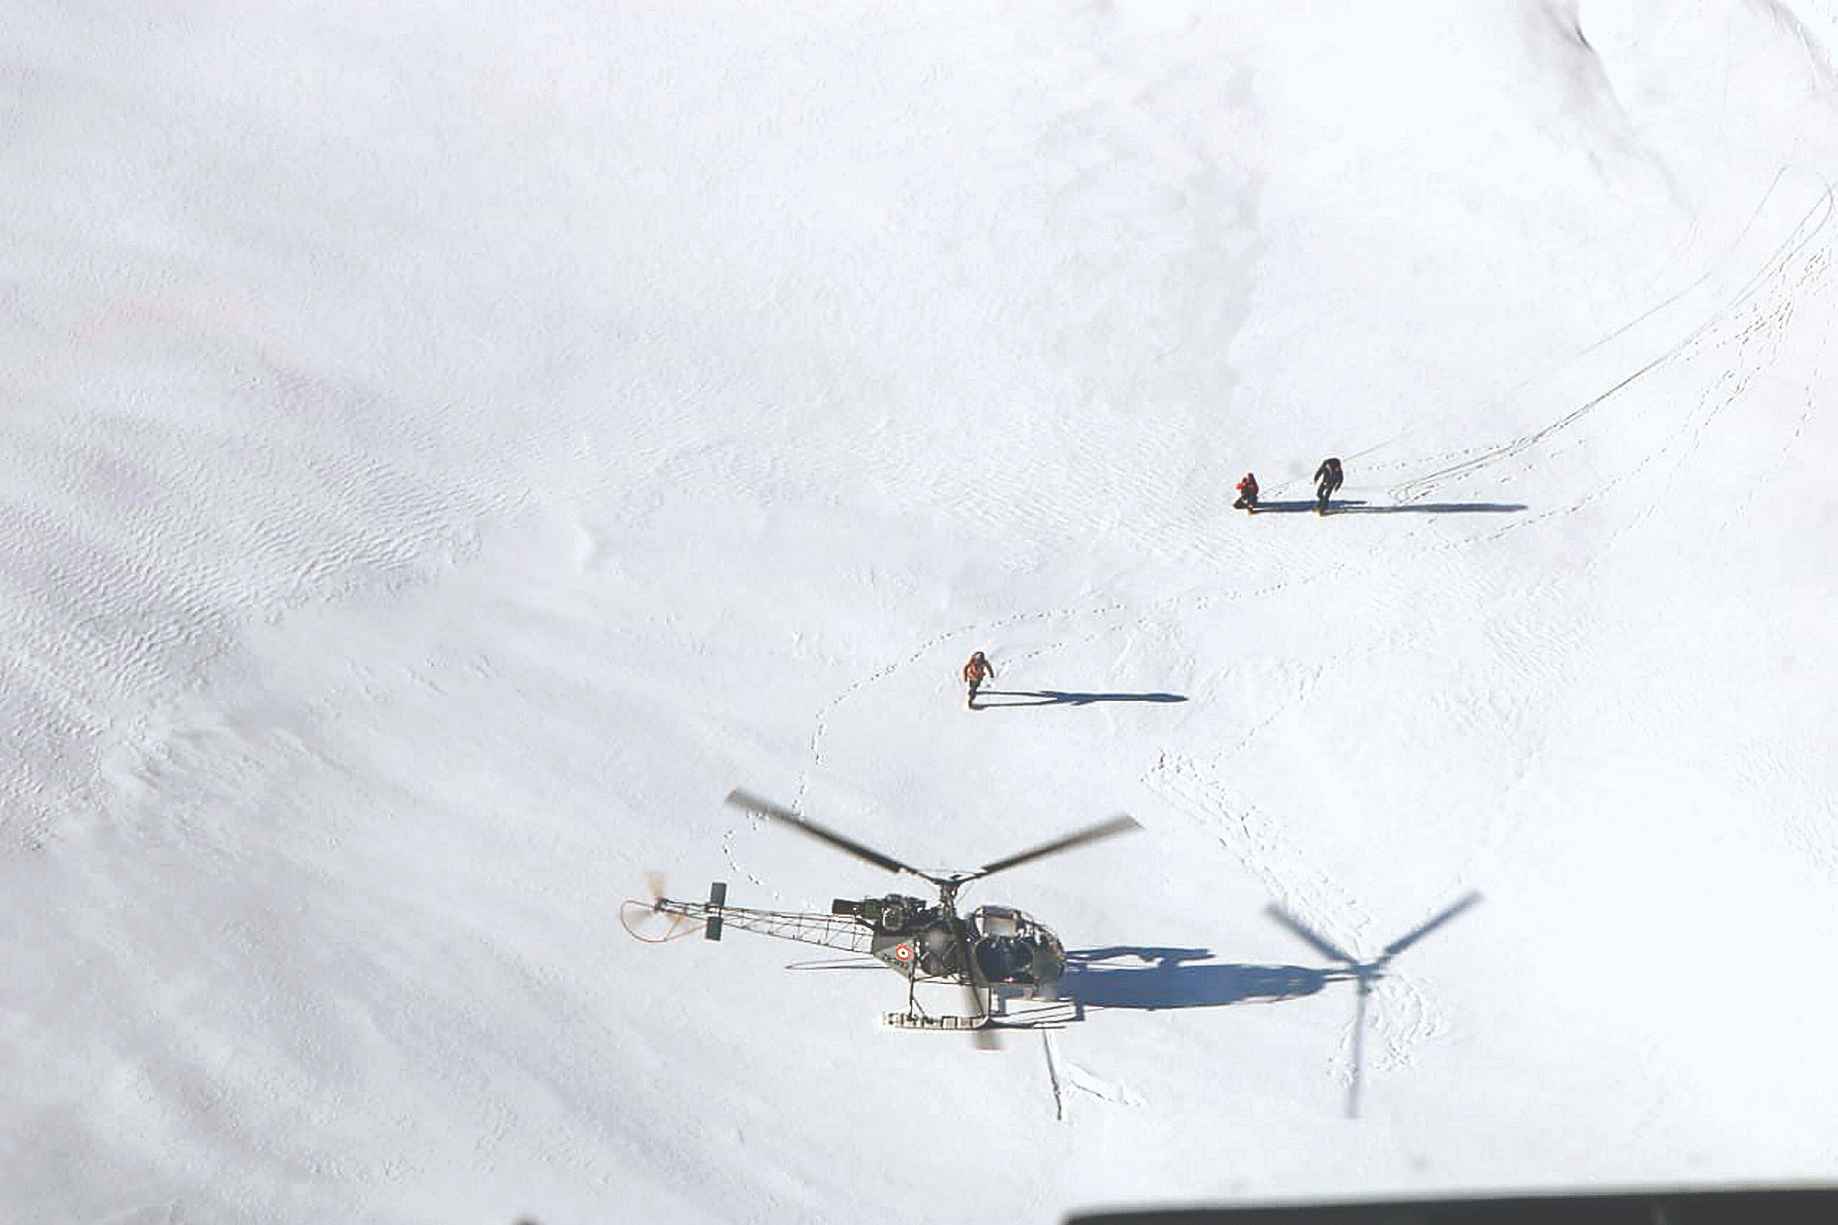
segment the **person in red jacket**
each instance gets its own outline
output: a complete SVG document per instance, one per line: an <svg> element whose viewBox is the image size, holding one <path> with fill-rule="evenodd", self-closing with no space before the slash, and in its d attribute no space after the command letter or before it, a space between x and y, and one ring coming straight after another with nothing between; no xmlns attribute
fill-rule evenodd
<svg viewBox="0 0 1838 1225"><path fill-rule="evenodd" d="M967 708L975 709L975 700L980 685L987 679L993 679L996 671L986 658L983 651L974 652L962 669L962 676L968 687Z"/></svg>
<svg viewBox="0 0 1838 1225"><path fill-rule="evenodd" d="M1241 481L1235 487L1240 496L1233 504L1233 508L1242 509L1255 514L1259 495L1259 488L1254 473L1247 472Z"/></svg>

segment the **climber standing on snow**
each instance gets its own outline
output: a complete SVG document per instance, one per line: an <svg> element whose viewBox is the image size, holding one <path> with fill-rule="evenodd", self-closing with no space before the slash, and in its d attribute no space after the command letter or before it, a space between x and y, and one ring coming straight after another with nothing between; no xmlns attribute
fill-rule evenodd
<svg viewBox="0 0 1838 1225"><path fill-rule="evenodd" d="M1340 458L1331 457L1324 460L1318 468L1315 474L1317 485L1317 514L1324 514L1332 495L1341 487L1344 478Z"/></svg>
<svg viewBox="0 0 1838 1225"><path fill-rule="evenodd" d="M979 650L972 655L963 667L962 676L968 687L967 709L975 709L975 701L980 685L987 679L993 679L996 671L986 658L983 652Z"/></svg>
<svg viewBox="0 0 1838 1225"><path fill-rule="evenodd" d="M1245 510L1254 513L1257 507L1259 492L1258 483L1254 473L1247 472L1243 478L1235 487L1240 496L1233 504L1233 508Z"/></svg>

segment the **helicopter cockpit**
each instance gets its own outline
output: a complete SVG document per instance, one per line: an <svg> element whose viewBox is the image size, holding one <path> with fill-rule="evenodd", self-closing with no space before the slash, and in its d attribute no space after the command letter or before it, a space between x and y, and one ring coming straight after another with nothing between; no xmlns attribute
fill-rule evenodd
<svg viewBox="0 0 1838 1225"><path fill-rule="evenodd" d="M973 945L977 968L988 982L1036 986L1057 981L1065 969L1065 953L1059 939L1048 929L1021 911L1008 907L985 905L971 913L968 920L975 934Z"/></svg>

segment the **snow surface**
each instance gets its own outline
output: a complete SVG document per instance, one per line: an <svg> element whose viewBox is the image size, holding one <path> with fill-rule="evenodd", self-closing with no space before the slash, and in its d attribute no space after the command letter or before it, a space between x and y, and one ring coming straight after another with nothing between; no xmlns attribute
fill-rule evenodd
<svg viewBox="0 0 1838 1225"><path fill-rule="evenodd" d="M1834 446L1838 7L1829 0L1528 0L1228 5L84 4L15 0L0 61L0 495L4 750L0 752L0 1148L5 1220L25 1222L845 1221L1049 1220L1080 1206L1447 1190L1838 1179L1831 949L1838 944ZM818 907L898 882L720 805L738 783L924 865L973 866L1124 809L1146 832L1016 870L965 895L1024 906L1098 958L1084 1020L982 1054L963 1039L879 1028L902 994L893 975L785 972L809 951L744 936L654 948L625 938L615 912L656 867L688 898L724 878L735 904ZM1472 889L1486 899L1397 956L1372 998L1361 1118L1345 1117L1354 987L1261 912L1272 899L1363 959ZM1236 514L1230 487L1248 467L1284 502L1327 453L1345 456L1354 515ZM1003 690L1184 696L964 712L955 671L972 648L990 652Z"/></svg>

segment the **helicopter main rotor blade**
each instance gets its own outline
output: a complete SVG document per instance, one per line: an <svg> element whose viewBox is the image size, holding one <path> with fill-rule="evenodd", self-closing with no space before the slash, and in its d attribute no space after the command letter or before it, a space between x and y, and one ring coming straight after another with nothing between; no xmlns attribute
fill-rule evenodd
<svg viewBox="0 0 1838 1225"><path fill-rule="evenodd" d="M972 986L971 994L978 997L972 1004L984 1018L986 1022L971 1031L973 1043L977 1049L987 1051L999 1051L1003 1046L999 1031L989 1024L987 1009L982 1003L979 992Z"/></svg>
<svg viewBox="0 0 1838 1225"><path fill-rule="evenodd" d="M1142 827L1129 815L1119 815L1108 820L1008 857L987 864L963 879L976 879L1056 853Z"/></svg>
<svg viewBox="0 0 1838 1225"><path fill-rule="evenodd" d="M740 789L735 789L725 798L728 804L790 826L866 862L895 873L903 872L929 879L924 873L790 810Z"/></svg>
<svg viewBox="0 0 1838 1225"><path fill-rule="evenodd" d="M956 935L967 1004L970 1014L981 1019L983 1023L971 1031L974 1044L978 1050L993 1051L1001 1049L1000 1035L989 1026L989 1010L982 990L977 985L972 948L964 932L965 922L952 916L954 930Z"/></svg>
<svg viewBox="0 0 1838 1225"><path fill-rule="evenodd" d="M1384 949L1384 957L1389 958L1401 952L1482 900L1482 896L1477 890L1466 895L1436 915Z"/></svg>
<svg viewBox="0 0 1838 1225"><path fill-rule="evenodd" d="M1266 914L1290 931L1324 957L1352 966L1359 965L1356 959L1330 942L1276 904L1271 902L1265 909Z"/></svg>

